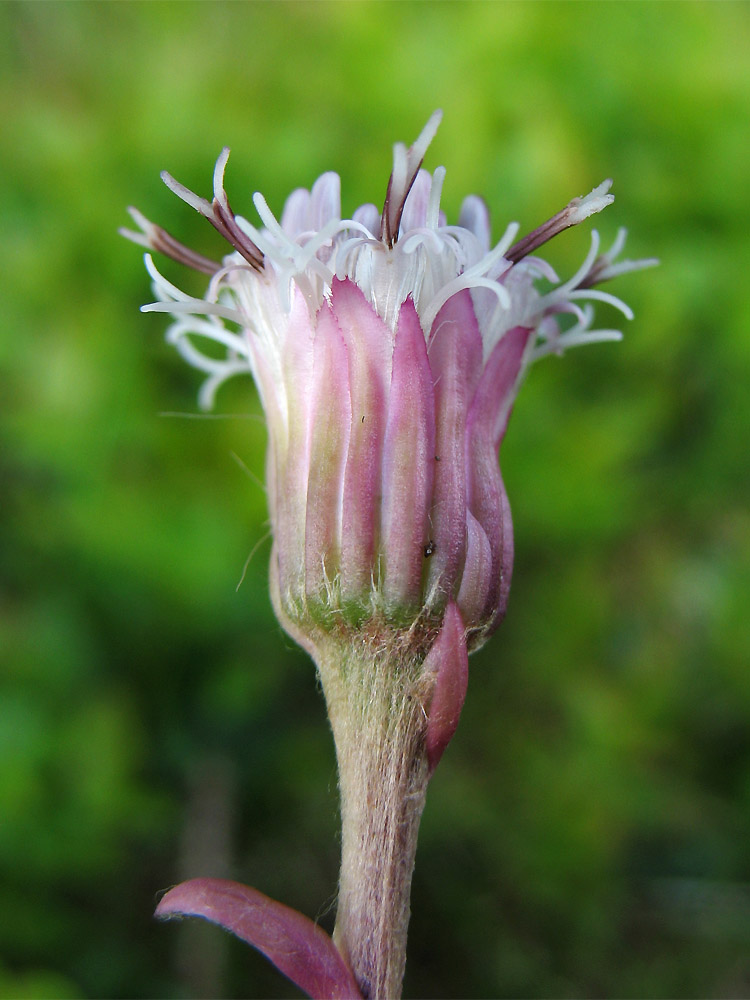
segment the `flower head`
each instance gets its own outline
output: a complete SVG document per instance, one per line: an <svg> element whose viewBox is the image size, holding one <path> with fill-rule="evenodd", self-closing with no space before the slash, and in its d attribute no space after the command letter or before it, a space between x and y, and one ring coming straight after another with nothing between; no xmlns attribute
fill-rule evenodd
<svg viewBox="0 0 750 1000"><path fill-rule="evenodd" d="M573 277L562 283L548 263L532 255L548 239L607 207L613 200L608 180L518 241L515 222L492 247L488 211L480 197L466 197L456 225L449 225L439 207L445 168L429 173L420 166L442 116L436 111L412 147L397 144L383 209L367 203L342 220L339 175L326 172L310 189L292 192L278 221L260 193L252 198L261 223L252 224L230 209L223 181L229 150L224 148L215 167L213 201L199 197L164 172L163 181L180 197L207 218L233 248L221 262L196 254L131 208L141 232L126 236L211 276L204 299L191 298L169 283L145 256L158 301L143 308L173 315L167 336L189 363L206 373L199 403L210 408L219 385L234 374L251 372L259 391L269 427L268 486L274 541L272 571L277 609L288 629L304 643L315 645L319 634L372 623L394 629L422 623L433 638L448 605L457 606L471 648L481 643L503 617L513 558L510 512L496 457L520 383L535 358L576 345L620 338L619 330L594 329L592 301L605 300L630 319L631 311L621 300L592 286L618 274L655 263L650 260L614 263L625 239L623 229L609 253L601 255L595 230L587 258ZM200 350L201 338L222 346L224 356Z"/></svg>
<svg viewBox="0 0 750 1000"><path fill-rule="evenodd" d="M593 328L593 301L606 300L630 319L627 305L594 285L655 261L615 262L624 242L624 229L607 254L600 254L596 231L584 262L572 278L561 282L549 264L533 255L551 237L612 203L607 180L519 241L515 222L492 247L488 211L478 196L465 199L457 225L449 225L439 207L444 168L429 173L420 166L441 118L437 111L410 149L398 143L382 211L370 203L341 219L339 176L329 172L289 197L279 222L259 193L254 196L258 225L234 215L223 187L228 148L217 159L211 203L164 174L166 185L208 219L233 249L219 262L193 252L131 208L141 232L124 235L210 276L204 299L191 298L168 282L145 256L158 301L143 308L172 314L167 336L189 363L206 373L199 401L208 408L219 385L235 373L250 372L258 388L268 423L268 492L274 543L271 559L272 594L280 622L316 659L336 746L342 807L342 859L336 926L332 942L310 921L246 887L213 879L191 881L171 891L159 906L160 915L195 914L217 922L264 952L287 976L314 996L398 997L404 969L410 881L426 786L457 726L467 687L469 651L482 643L505 614L513 557L512 525L497 455L521 381L535 358L579 344L620 338L619 331ZM210 354L200 349L201 340L213 342Z"/></svg>

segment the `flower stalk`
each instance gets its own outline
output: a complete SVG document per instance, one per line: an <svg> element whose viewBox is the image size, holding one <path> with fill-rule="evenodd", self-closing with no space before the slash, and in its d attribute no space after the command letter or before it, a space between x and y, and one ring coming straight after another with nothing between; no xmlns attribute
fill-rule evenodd
<svg viewBox="0 0 750 1000"><path fill-rule="evenodd" d="M322 658L320 668L336 748L341 799L342 855L334 941L353 971L363 997L399 997L405 964L410 890L419 823L424 805L428 778L428 766L425 748L425 715L419 667L407 653L400 655L365 644L342 664Z"/></svg>
<svg viewBox="0 0 750 1000"><path fill-rule="evenodd" d="M505 615L513 560L512 521L497 456L519 388L533 360L581 344L621 338L618 330L594 329L592 301L606 302L631 319L628 305L593 285L656 261L615 261L624 243L624 229L609 252L600 255L597 233L578 273L562 283L548 263L532 255L551 238L612 204L608 180L518 241L516 223L491 247L488 211L479 197L465 198L457 225L449 225L439 207L445 169L430 174L420 166L441 119L436 111L412 147L397 144L382 212L370 203L341 218L338 175L325 173L309 190L294 191L277 221L260 194L253 198L261 226L233 214L224 187L228 148L217 159L212 201L198 196L164 172L165 184L211 223L233 249L220 263L194 252L131 208L139 232L123 231L130 239L211 277L204 299L191 298L166 280L146 254L157 300L143 309L171 313L168 338L187 361L207 375L199 402L209 408L222 381L240 372L253 375L265 412L269 433L267 480L273 539L270 572L272 602L282 627L314 657L321 681L337 752L342 818L342 858L336 926L332 942L309 921L247 887L208 879L186 884L167 894L158 911L163 915L192 914L216 921L260 949L311 996L383 999L400 997L406 952L410 885L426 786L457 727L468 681L468 654L486 641ZM203 339L223 348L223 357L200 350Z"/></svg>

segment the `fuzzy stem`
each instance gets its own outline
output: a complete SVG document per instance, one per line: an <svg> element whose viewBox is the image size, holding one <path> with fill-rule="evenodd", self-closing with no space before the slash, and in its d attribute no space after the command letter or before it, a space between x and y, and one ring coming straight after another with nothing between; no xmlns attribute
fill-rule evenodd
<svg viewBox="0 0 750 1000"><path fill-rule="evenodd" d="M366 643L352 655L320 657L319 666L337 751L342 821L342 856L335 942L349 964L366 1000L396 1000L400 996L405 964L410 892L419 823L424 804L428 773L425 749L425 694L420 660L407 652L368 648Z"/></svg>

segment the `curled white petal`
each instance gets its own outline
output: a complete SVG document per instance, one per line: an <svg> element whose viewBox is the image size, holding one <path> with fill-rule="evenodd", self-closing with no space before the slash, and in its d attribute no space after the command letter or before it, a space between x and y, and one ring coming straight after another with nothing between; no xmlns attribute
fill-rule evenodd
<svg viewBox="0 0 750 1000"><path fill-rule="evenodd" d="M584 290L569 292L569 299L572 300L583 298L588 299L594 299L608 303L617 309L629 320L633 320L633 314L631 309L622 300L611 294L597 289L582 289Z"/></svg>
<svg viewBox="0 0 750 1000"><path fill-rule="evenodd" d="M216 303L208 302L204 300L189 299L178 302L157 302L147 304L141 307L141 312L156 312L177 314L184 313L195 315L210 315L225 318L241 326L247 323L247 317L243 316L238 310Z"/></svg>

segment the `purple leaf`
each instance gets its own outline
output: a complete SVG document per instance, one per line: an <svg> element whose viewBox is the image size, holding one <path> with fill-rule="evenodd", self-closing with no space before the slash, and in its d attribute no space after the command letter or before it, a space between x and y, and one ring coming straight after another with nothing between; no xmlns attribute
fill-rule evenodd
<svg viewBox="0 0 750 1000"><path fill-rule="evenodd" d="M349 968L326 932L302 914L273 900L252 888L233 881L211 878L198 878L180 884L168 891L157 906L156 917L163 918L197 916L219 925L259 950L286 976L314 1000L361 1000L361 994Z"/></svg>
<svg viewBox="0 0 750 1000"><path fill-rule="evenodd" d="M493 581L481 616L486 620L485 635L493 631L504 615L510 583L513 558L512 522L509 505L498 463L498 451L515 398L525 351L532 333L531 329L518 326L508 331L496 345L486 363L477 387L467 420L466 441L468 507L489 540L492 557L492 567L489 579Z"/></svg>
<svg viewBox="0 0 750 1000"><path fill-rule="evenodd" d="M310 438L310 459L308 480L305 534L305 587L308 599L315 603L325 600L329 581L333 578L340 559L344 478L351 426L351 408L348 351L340 329L329 305L325 304L318 313L313 350L312 379L306 388L312 400L307 431Z"/></svg>
<svg viewBox="0 0 750 1000"><path fill-rule="evenodd" d="M429 514L433 488L435 444L435 411L434 393L424 334L412 299L408 298L401 306L394 342L392 376L382 463L382 514L381 537L383 560L383 592L387 612L404 614L413 622L412 613L420 608L425 544L429 537Z"/></svg>
<svg viewBox="0 0 750 1000"><path fill-rule="evenodd" d="M332 288L332 311L346 344L349 364L349 391L351 395L351 429L345 475L342 508L341 560L339 580L343 603L370 599L370 589L377 556L376 549L382 474L382 458L393 351L393 334L352 280L333 279Z"/></svg>
<svg viewBox="0 0 750 1000"><path fill-rule="evenodd" d="M466 556L466 525L467 517L466 488L465 429L468 409L480 375L482 363L482 340L470 293L465 289L450 297L438 312L430 333L428 353L434 385L436 426L435 455L435 476L430 521L434 552L427 565L426 591L450 592L452 580L458 577Z"/></svg>

